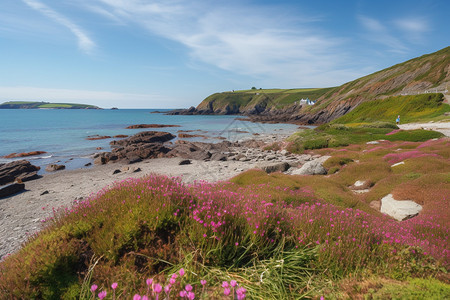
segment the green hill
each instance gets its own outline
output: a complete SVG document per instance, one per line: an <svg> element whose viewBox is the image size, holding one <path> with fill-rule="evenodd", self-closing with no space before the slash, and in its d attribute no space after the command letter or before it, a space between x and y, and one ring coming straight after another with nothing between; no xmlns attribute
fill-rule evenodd
<svg viewBox="0 0 450 300"><path fill-rule="evenodd" d="M438 94L425 94L406 96L396 96L362 103L349 113L333 121L333 123L343 124L352 123L368 123L381 121L394 123L397 115L401 115L401 121L407 123L412 122L427 121L433 118L439 117L450 111L450 105L444 103L444 95L440 93Z"/></svg>
<svg viewBox="0 0 450 300"><path fill-rule="evenodd" d="M362 103L394 96L408 96L432 93L442 93L445 97L449 97L450 73L448 69L450 62L450 46L442 50L415 58L344 84L338 87L310 89L256 89L228 92L216 93L203 100L197 107L178 113L187 114L241 114L250 116L254 121L265 121L288 122L303 124L319 124L329 122L349 112ZM307 105L298 101L307 98L316 101L315 105Z"/></svg>
<svg viewBox="0 0 450 300"><path fill-rule="evenodd" d="M83 104L67 103L57 103L43 102L21 101L8 101L0 105L0 109L100 109L99 107L92 105Z"/></svg>

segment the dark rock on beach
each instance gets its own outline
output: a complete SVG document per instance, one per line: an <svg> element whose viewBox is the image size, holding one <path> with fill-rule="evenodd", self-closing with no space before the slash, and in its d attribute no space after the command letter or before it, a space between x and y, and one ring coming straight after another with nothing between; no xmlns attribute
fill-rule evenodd
<svg viewBox="0 0 450 300"><path fill-rule="evenodd" d="M42 151L30 151L32 152L16 153L12 153L4 156L4 158L17 158L22 157L35 156L47 153L48 152Z"/></svg>
<svg viewBox="0 0 450 300"><path fill-rule="evenodd" d="M3 186L0 187L0 198L9 197L7 196L13 195L22 191L25 189L25 184L23 183L14 182L14 183Z"/></svg>
<svg viewBox="0 0 450 300"><path fill-rule="evenodd" d="M61 170L64 170L65 169L65 165L51 164L47 166L45 170L48 172L53 172Z"/></svg>
<svg viewBox="0 0 450 300"><path fill-rule="evenodd" d="M176 137L170 133L166 132L152 131L145 131L136 134L131 137L124 139L110 142L110 145L115 146L125 146L123 147L140 144L157 143L164 143Z"/></svg>
<svg viewBox="0 0 450 300"><path fill-rule="evenodd" d="M20 160L9 163L4 164L0 164L0 185L4 185L12 182L16 179L19 179L23 181L27 181L39 178L37 173L41 168L33 165L28 161L24 160Z"/></svg>
<svg viewBox="0 0 450 300"><path fill-rule="evenodd" d="M94 136L89 136L85 139L88 140L95 140L108 139L112 137L110 136L106 136L92 135Z"/></svg>
<svg viewBox="0 0 450 300"><path fill-rule="evenodd" d="M128 129L134 129L151 128L157 128L174 127L182 127L179 125L175 125L157 124L139 124L135 125L131 125L125 128Z"/></svg>

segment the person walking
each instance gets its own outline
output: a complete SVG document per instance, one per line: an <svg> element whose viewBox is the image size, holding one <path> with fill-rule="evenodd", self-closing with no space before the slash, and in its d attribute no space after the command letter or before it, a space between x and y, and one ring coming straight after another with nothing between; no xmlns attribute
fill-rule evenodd
<svg viewBox="0 0 450 300"><path fill-rule="evenodd" d="M400 115L398 115L396 120L396 124L399 125L400 123Z"/></svg>

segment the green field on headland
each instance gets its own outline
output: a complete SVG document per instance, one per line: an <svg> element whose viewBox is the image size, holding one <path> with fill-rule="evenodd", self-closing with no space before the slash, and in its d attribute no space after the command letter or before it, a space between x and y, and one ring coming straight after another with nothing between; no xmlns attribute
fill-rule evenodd
<svg viewBox="0 0 450 300"><path fill-rule="evenodd" d="M43 102L21 101L8 101L0 104L0 109L99 109L99 107L92 105L83 104L69 103L55 103Z"/></svg>

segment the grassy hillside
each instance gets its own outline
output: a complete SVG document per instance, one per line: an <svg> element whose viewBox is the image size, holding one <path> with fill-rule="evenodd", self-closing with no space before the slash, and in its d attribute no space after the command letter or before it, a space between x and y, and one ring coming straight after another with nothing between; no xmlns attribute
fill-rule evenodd
<svg viewBox="0 0 450 300"><path fill-rule="evenodd" d="M11 101L0 104L0 109L100 109L96 106L83 104L69 103L56 103L42 102L20 101Z"/></svg>
<svg viewBox="0 0 450 300"><path fill-rule="evenodd" d="M319 153L333 156L324 164L329 170L338 169L335 173L325 176L290 176L279 173L271 174L256 170L244 172L229 183L185 185L175 179L157 176L122 181L90 198L77 203L73 208L55 211L55 216L46 221L46 229L31 238L19 252L8 257L0 265L0 293L6 299L92 299L99 293L106 292L106 299L131 299L136 293L154 298L175 297L181 292L197 299L234 299L235 292L250 299L295 299L304 297L361 298L376 296L383 298L394 289L396 297L445 299L450 296L447 273L449 269L448 226L450 185L448 180L450 149L448 140L442 139L423 142L384 142L378 145L355 145L340 149L324 149ZM392 192L397 199L412 199L425 207L418 216L407 221L397 222L371 208L369 204ZM369 191L363 194L354 193L349 187L358 180L366 180ZM404 165L392 166L397 161L404 161Z"/></svg>
<svg viewBox="0 0 450 300"><path fill-rule="evenodd" d="M444 103L444 98L442 94L420 94L422 95L400 96L396 96L362 103L349 113L333 121L333 123L343 124L350 123L368 123L381 121L394 123L397 116L401 115L401 122L407 123L414 122L423 122L438 118L443 118L445 113L450 111L450 105Z"/></svg>

